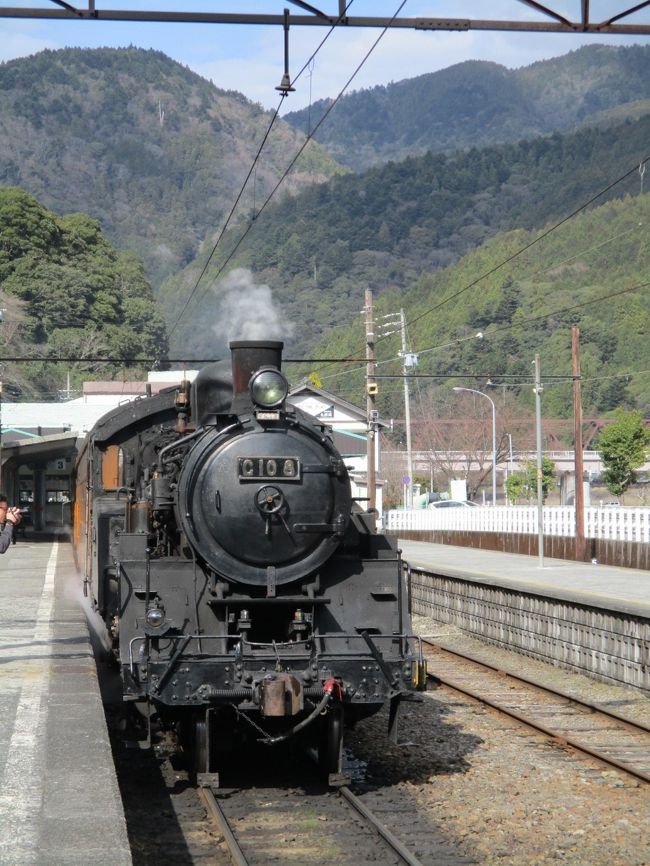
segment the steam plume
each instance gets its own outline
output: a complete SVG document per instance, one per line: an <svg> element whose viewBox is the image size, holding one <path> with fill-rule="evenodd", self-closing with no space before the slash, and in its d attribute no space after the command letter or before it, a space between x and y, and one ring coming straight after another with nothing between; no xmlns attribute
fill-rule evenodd
<svg viewBox="0 0 650 866"><path fill-rule="evenodd" d="M252 272L245 268L238 268L230 272L226 278L219 283L215 290L219 297L217 310L218 324L214 326L215 333L227 342L231 340L283 339L292 336L295 326L286 319L273 303L271 288L267 285L255 283Z"/></svg>

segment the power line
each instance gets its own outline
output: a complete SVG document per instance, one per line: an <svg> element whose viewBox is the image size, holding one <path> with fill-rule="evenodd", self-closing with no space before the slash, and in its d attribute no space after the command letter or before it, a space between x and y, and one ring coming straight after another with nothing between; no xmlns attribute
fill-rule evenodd
<svg viewBox="0 0 650 866"><path fill-rule="evenodd" d="M512 330L534 322L547 319L553 316L572 311L594 304L640 290L650 286L650 281L638 285L606 294L568 307L558 309L514 322L495 328L488 332L487 337L489 339L495 334ZM418 352L421 355L438 347L433 347L430 349L425 349Z"/></svg>
<svg viewBox="0 0 650 866"><path fill-rule="evenodd" d="M217 357L201 358L175 358L145 357L127 358L115 356L38 356L14 356L0 357L0 362L13 362L17 363L26 362L63 363L117 363L126 365L145 364L189 364L202 365L212 363L222 359ZM298 364L317 363L324 361L335 363L349 363L346 359L291 358L290 358L283 358L283 364ZM362 359L352 359L357 362Z"/></svg>
<svg viewBox="0 0 650 866"><path fill-rule="evenodd" d="M217 359L213 358L195 359L182 358L164 359L151 357L126 359L119 357L100 357L96 356L84 357L50 357L34 356L12 357L0 357L0 362L33 362L37 361L49 363L63 362L68 363L121 363L127 365L149 363L181 363L202 364L211 363ZM521 327L532 322L543 320L559 314L568 312L643 289L650 287L650 280L643 283L617 291L567 307L550 311L513 323L496 328L489 332L488 336ZM364 360L360 358L348 358L323 359L313 358L291 358L283 359L283 363L315 364L320 363L349 363ZM424 349L414 354L421 354L461 342L472 338L461 338L450 343ZM399 360L398 356L377 363L384 364ZM347 370L347 374L355 370Z"/></svg>
<svg viewBox="0 0 650 866"><path fill-rule="evenodd" d="M256 214L254 221L250 222L214 276L215 281L219 278L255 224L255 220L262 214L316 133L334 108L384 36L392 23L406 4L407 0L402 0L395 13L366 53L337 96L330 104L318 122L308 134L305 140ZM172 328L172 333L196 292L201 278L206 271L210 260L215 250L213 250L191 294ZM328 36L345 16L345 11L332 27ZM302 73L308 64L304 64ZM218 240L223 236L224 228Z"/></svg>
<svg viewBox="0 0 650 866"><path fill-rule="evenodd" d="M279 115L279 111L283 101L287 94L283 92L264 136L232 207L201 272L180 313L168 333L168 338L174 332L187 309L198 288L199 284L204 276L215 253L233 217L235 211L241 199L250 178L256 168L263 149L274 125ZM344 10L317 47L309 59L303 66L293 80L294 84L301 76L305 70L314 59L334 30L340 23L346 15L354 0L349 0ZM298 155L303 151L304 144ZM281 182L286 175L282 175Z"/></svg>
<svg viewBox="0 0 650 866"><path fill-rule="evenodd" d="M636 163L633 168L611 183L597 193L570 214L494 267L484 273L452 295L444 299L440 303L408 321L406 325L412 325L419 320L475 286L482 281L519 256L567 222L607 192L640 169ZM638 226L634 227L609 238L590 248L541 270L532 275L541 273L566 263L579 256L599 248L610 242L636 230ZM473 339L479 335L474 335L456 339L448 343L419 350L415 354L422 354L446 347L452 346L464 341ZM559 313L568 311L575 308L569 308L549 313L541 317L533 317L512 325L497 329L497 331L505 330L509 327L515 327ZM349 357L344 358L328 360L327 363L345 362L355 360ZM389 339L390 335L385 337L378 337L376 343ZM650 157L646 157L639 165L644 165ZM335 373L330 376L320 378L331 378L340 374ZM612 295L603 297L607 300ZM389 362L382 360L379 364ZM496 333L493 329L490 334Z"/></svg>
<svg viewBox="0 0 650 866"><path fill-rule="evenodd" d="M266 208L285 179L288 175L316 132L329 115L372 53L387 31L389 26L388 24L382 31L334 100L330 104L325 112L313 129L307 136L304 142L260 208L256 216L256 220ZM215 274L214 279L217 280L223 272L253 227L255 223L251 221L225 260ZM408 0L403 0L394 15L392 21L397 16Z"/></svg>
<svg viewBox="0 0 650 866"><path fill-rule="evenodd" d="M421 319L436 311L475 286L480 282L490 276L528 250L555 231L598 199L639 169L639 164L635 163L634 167L594 195L571 213L549 228L511 255L479 276L468 284L454 293L443 299L437 304L410 320L407 324L412 325ZM649 156L640 161L643 166L650 157Z"/></svg>

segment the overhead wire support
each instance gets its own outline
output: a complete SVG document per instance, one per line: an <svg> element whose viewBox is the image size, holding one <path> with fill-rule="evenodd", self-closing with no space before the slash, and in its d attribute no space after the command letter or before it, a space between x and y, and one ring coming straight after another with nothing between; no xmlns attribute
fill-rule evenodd
<svg viewBox="0 0 650 866"><path fill-rule="evenodd" d="M529 20L482 18L461 18L446 16L443 2L436 3L436 15L411 17L353 16L341 16L342 0L338 0L339 13L329 13L300 0L287 0L308 14L295 14L290 17L291 26L308 27L328 27L338 20L347 28L364 28L379 29L387 27L420 31L464 32L471 31L489 31L570 34L613 35L650 34L650 25L642 22L619 23L647 7L649 3L643 2L630 6L629 1L619 0L619 10L605 20L593 20L588 0L581 0L581 14L574 20L556 11L549 2L542 3L535 0L517 0L519 4L535 11L539 17ZM50 0L50 6L37 5L9 6L0 2L0 18L104 21L141 22L283 26L284 15L241 11L242 3L233 3L234 12L192 11L182 8L184 4L176 3L181 9L130 9L102 8L101 0L87 0L86 4L73 5L62 0ZM451 12L456 11L457 4L446 0L446 6Z"/></svg>

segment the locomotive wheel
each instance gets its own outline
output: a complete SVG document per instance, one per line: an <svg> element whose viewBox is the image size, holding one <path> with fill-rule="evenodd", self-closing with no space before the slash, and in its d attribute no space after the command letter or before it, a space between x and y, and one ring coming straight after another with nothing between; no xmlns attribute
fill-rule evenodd
<svg viewBox="0 0 650 866"><path fill-rule="evenodd" d="M197 716L193 721L191 728L191 769L192 773L195 777L199 774L210 772L210 762L209 735L208 720L203 716Z"/></svg>
<svg viewBox="0 0 650 866"><path fill-rule="evenodd" d="M195 780L198 775L218 773L235 748L235 734L232 728L234 721L231 714L220 712L211 709L205 712L196 714L187 725L186 746L189 756L190 771Z"/></svg>
<svg viewBox="0 0 650 866"><path fill-rule="evenodd" d="M322 724L318 751L319 763L322 772L327 775L340 773L341 767L343 728L343 708L337 708L329 711L323 720Z"/></svg>

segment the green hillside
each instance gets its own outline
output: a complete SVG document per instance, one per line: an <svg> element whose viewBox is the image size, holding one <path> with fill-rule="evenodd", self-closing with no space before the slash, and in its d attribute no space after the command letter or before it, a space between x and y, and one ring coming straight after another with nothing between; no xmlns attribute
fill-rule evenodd
<svg viewBox="0 0 650 866"><path fill-rule="evenodd" d="M650 116L622 125L477 150L450 156L429 154L373 169L363 175L346 175L309 189L264 212L222 275L218 270L240 236L234 232L226 237L178 327L169 335L174 352L190 346L196 357L223 354L228 339L242 334L230 328L229 309L222 305L228 289L220 282L234 266L250 268L253 283L269 286L292 354L309 355L316 343L336 327L345 327L359 316L366 286L378 296L404 291L424 275L448 266L498 232L521 227L529 229L563 217L629 170L631 176L597 201L640 192L640 179L635 167L649 154ZM174 322L196 283L203 261L161 286L160 296L169 322ZM256 309L251 309L243 320L256 320Z"/></svg>
<svg viewBox="0 0 650 866"><path fill-rule="evenodd" d="M0 305L4 311L0 334L4 356L35 359L28 363L9 362L3 365L3 381L8 384L4 397L52 398L65 386L67 373L71 373L71 384L78 387L83 380L110 376L124 369L121 363L52 364L38 361L47 357L103 357L164 359L167 354L167 337L164 323L154 301L153 292L141 262L131 252L119 253L103 236L98 222L83 214L70 214L60 218L45 208L32 196L17 188L0 188ZM132 368L130 376L142 375L152 364Z"/></svg>
<svg viewBox="0 0 650 866"><path fill-rule="evenodd" d="M618 122L626 117L637 117L638 101L650 99L650 46L619 47L606 45L588 45L565 55L513 70L495 63L467 61L439 71L344 95L314 136L339 162L357 171L391 160L399 160L428 151L445 152L518 140L605 122L609 109L616 109ZM317 123L331 104L331 100L321 100L307 109L286 114L284 119L303 132Z"/></svg>
<svg viewBox="0 0 650 866"><path fill-rule="evenodd" d="M532 406L532 362L536 352L540 352L544 382L543 409L548 416L569 417L572 410L570 381L557 384L553 377L571 377L571 325L578 325L581 331L582 393L585 413L603 414L618 406L639 408L647 418L650 413L650 345L647 336L650 331L650 195L613 201L573 218L509 263L498 267L542 233L519 230L498 235L451 267L433 275L424 275L405 292L382 298L377 305L377 318L404 307L409 325L409 350L421 352L418 373L442 377L434 380L420 380L419 388L433 391L433 406L456 384L485 390L488 381L506 386L509 393ZM324 385L359 403L364 401L363 371L347 372L358 363L339 368L328 364L312 367ZM360 356L365 343L362 321L334 333L317 348L320 357ZM380 404L384 417L403 417L402 394L394 383L381 382ZM377 354L380 361L398 357L398 336L378 342ZM382 374L399 374L401 360L379 366Z"/></svg>
<svg viewBox="0 0 650 866"><path fill-rule="evenodd" d="M47 51L0 65L0 185L22 187L58 214L81 210L100 221L109 238L123 249L131 249L143 259L154 284L192 260L205 236L217 230L230 209L272 116L236 92L224 91L159 52L130 48ZM305 137L280 120L265 147L262 158L242 205L247 213L274 185ZM311 143L283 189L292 191L329 177L339 169L319 146Z"/></svg>

